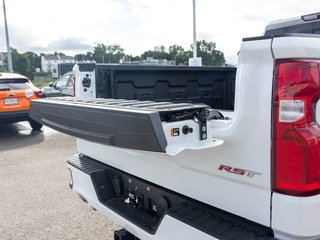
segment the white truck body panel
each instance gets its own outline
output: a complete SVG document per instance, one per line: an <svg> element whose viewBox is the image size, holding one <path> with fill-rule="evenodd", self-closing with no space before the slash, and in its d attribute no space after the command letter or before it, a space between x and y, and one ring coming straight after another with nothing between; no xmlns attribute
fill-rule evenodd
<svg viewBox="0 0 320 240"><path fill-rule="evenodd" d="M320 195L313 196L309 197L299 197L289 196L277 193L273 193L272 202L272 227L274 230L276 237L280 239L320 239L319 233L320 225L319 219L320 207Z"/></svg>
<svg viewBox="0 0 320 240"><path fill-rule="evenodd" d="M277 236L281 239L318 239L320 238L319 234L320 224L318 217L320 213L320 195L316 195L311 197L297 197L285 195L277 193L273 193L272 202L272 226ZM310 59L314 58L319 59L320 53L320 38L292 37L283 37L281 38L277 38L273 40L272 50L276 59L292 58L295 59ZM289 235L285 233L292 233Z"/></svg>
<svg viewBox="0 0 320 240"><path fill-rule="evenodd" d="M150 152L145 152L116 148L94 143L79 139L78 149L81 153L114 167L179 193L185 195L267 226L270 226L270 203L271 199L270 174L271 156L270 147L271 131L270 127L271 119L271 111L264 111L271 108L271 100L273 68L273 59L270 51L271 45L271 39L266 40L244 42L240 48L243 53L240 57L237 75L236 105L233 119L220 128L215 127L215 120L212 120L211 132L214 139L223 139L225 143L220 146L199 150L186 150L174 156ZM234 174L219 170L220 165L225 165L257 173L251 177ZM259 76L255 76L254 72L260 72ZM252 211L252 206L255 206L255 211ZM244 86L253 86L252 89ZM249 63L253 61L254 65Z"/></svg>
<svg viewBox="0 0 320 240"><path fill-rule="evenodd" d="M181 126L181 122L175 123L163 123L163 130L165 134L168 145L166 148L166 153L169 155L174 156L185 150L197 150L204 149L215 148L223 144L224 142L223 140L214 138L212 132L213 130L210 125L210 122L207 123L207 134L209 137L205 140L200 141L196 136L199 132L199 125L196 121L192 120L185 120L184 124L192 128L193 132L187 135L181 134L179 136L171 137L170 134L170 129L177 128Z"/></svg>
<svg viewBox="0 0 320 240"><path fill-rule="evenodd" d="M95 79L95 71L93 71L89 73L84 73L78 70L79 66L77 65L75 65L73 69L73 72L76 72L75 87L75 95L76 97L87 98L95 98L96 96L96 85L93 81L92 83L92 79ZM83 79L90 79L90 86L85 88L83 86Z"/></svg>
<svg viewBox="0 0 320 240"><path fill-rule="evenodd" d="M299 59L303 58L310 59L319 59L320 53L320 48L319 46L320 38L313 38L301 37L295 36L297 37L286 37L276 38L273 40L272 49L275 59L293 59L297 58Z"/></svg>

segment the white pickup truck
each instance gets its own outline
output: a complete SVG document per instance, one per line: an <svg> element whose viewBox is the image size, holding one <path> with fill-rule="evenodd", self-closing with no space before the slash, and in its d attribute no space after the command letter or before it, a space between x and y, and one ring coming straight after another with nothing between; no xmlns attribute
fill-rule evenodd
<svg viewBox="0 0 320 240"><path fill-rule="evenodd" d="M70 185L88 205L114 220L126 230L115 231L115 239L185 239L260 239L320 239L320 58L320 13L287 20L276 21L268 25L264 36L244 39L241 45L237 70L230 68L216 68L214 73L205 68L173 68L171 75L177 80L165 81L166 70L155 67L128 67L117 76L117 66L112 67L101 64L79 64L74 69L76 76L76 98L56 98L32 101L30 117L51 127L78 138L78 153L67 161L72 180ZM131 79L143 73L151 80ZM207 73L197 79L197 74ZM233 73L235 77L235 91L233 84ZM182 79L181 74L188 76Z"/></svg>

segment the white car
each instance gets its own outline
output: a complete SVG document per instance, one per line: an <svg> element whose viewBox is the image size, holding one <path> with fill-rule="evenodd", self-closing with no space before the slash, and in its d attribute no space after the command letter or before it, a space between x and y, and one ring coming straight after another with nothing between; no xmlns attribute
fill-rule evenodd
<svg viewBox="0 0 320 240"><path fill-rule="evenodd" d="M75 78L73 73L71 72L65 74L54 82L52 82L48 85L50 86L43 87L41 90L45 97L67 96L74 96L74 92L73 90L74 80Z"/></svg>

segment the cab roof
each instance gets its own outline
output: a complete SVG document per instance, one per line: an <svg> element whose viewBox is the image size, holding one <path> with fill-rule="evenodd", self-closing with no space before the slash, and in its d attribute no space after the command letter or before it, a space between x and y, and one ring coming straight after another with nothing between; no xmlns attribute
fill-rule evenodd
<svg viewBox="0 0 320 240"><path fill-rule="evenodd" d="M287 19L283 19L270 22L266 27L264 35L267 36L280 34L293 33L317 34L320 34L320 11L319 13L315 13Z"/></svg>

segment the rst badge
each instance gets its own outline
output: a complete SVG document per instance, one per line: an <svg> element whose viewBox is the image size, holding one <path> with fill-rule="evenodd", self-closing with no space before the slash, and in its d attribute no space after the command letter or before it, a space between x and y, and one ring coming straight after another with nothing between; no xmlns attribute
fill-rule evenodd
<svg viewBox="0 0 320 240"><path fill-rule="evenodd" d="M224 165L220 165L220 168L219 166L218 170L223 171L224 171L234 174L241 175L239 176L254 177L256 175L260 175L262 174L254 171L242 169Z"/></svg>

